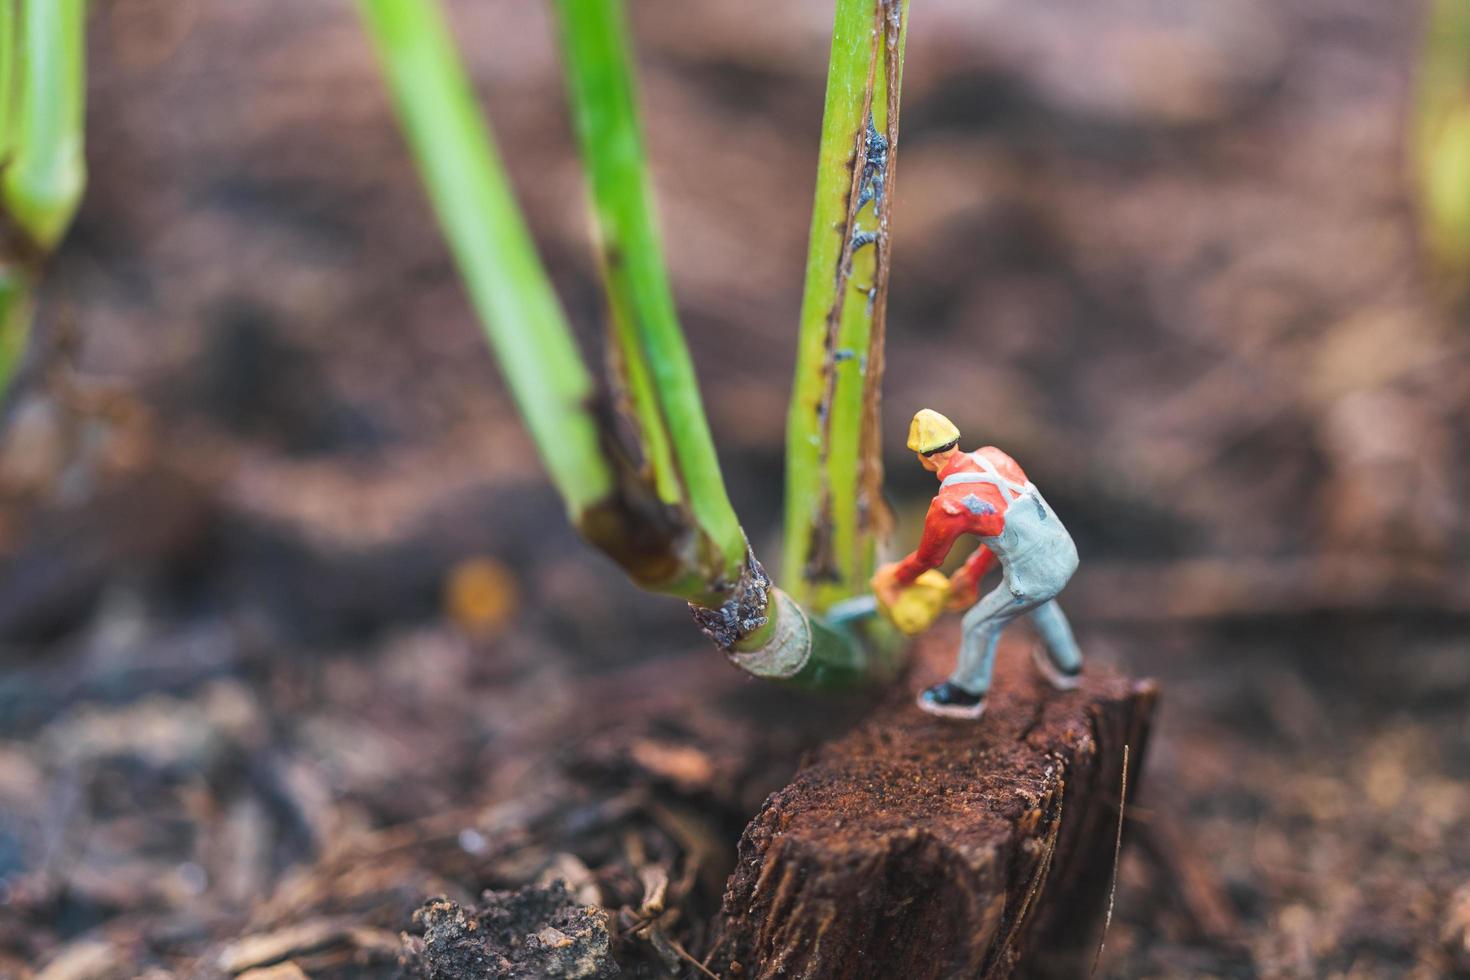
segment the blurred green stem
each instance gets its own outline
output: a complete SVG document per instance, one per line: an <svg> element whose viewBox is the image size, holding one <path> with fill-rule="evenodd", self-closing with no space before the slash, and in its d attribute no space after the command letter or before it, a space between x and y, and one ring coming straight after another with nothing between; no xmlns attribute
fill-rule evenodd
<svg viewBox="0 0 1470 980"><path fill-rule="evenodd" d="M32 313L31 304L32 290L25 270L7 265L0 265L0 395L4 394L21 361L29 332L29 324Z"/></svg>
<svg viewBox="0 0 1470 980"><path fill-rule="evenodd" d="M0 254L0 394L5 391L22 354L27 330L29 288L20 255ZM13 127L15 89L17 20L14 0L0 0L0 169L7 165L14 136Z"/></svg>
<svg viewBox="0 0 1470 980"><path fill-rule="evenodd" d="M877 539L889 521L881 493L878 420L890 255L889 224L897 146L899 100L908 0L837 0L799 333L796 374L788 421L784 577L794 595L819 609L865 590L874 565Z"/></svg>
<svg viewBox="0 0 1470 980"><path fill-rule="evenodd" d="M1434 0L1429 12L1425 44L1419 70L1413 153L1421 205L1420 215L1426 241L1436 270L1454 295L1462 297L1470 290L1470 4L1463 0Z"/></svg>
<svg viewBox="0 0 1470 980"><path fill-rule="evenodd" d="M9 160L9 149L13 139L13 124L15 89L17 22L15 0L0 0L0 167Z"/></svg>
<svg viewBox="0 0 1470 980"><path fill-rule="evenodd" d="M0 243L0 392L6 388L23 354L30 325L33 287L43 260L59 244L79 206L86 181L84 151L86 0L0 0L0 185L0 208L4 213L6 229Z"/></svg>
<svg viewBox="0 0 1470 980"><path fill-rule="evenodd" d="M377 45L402 124L437 215L488 338L500 362L512 394L546 466L575 521L613 491L614 479L599 443L598 426L591 409L593 386L515 201L488 128L483 121L435 0L359 0L359 7Z"/></svg>
<svg viewBox="0 0 1470 980"><path fill-rule="evenodd" d="M5 140L10 153L0 181L6 212L39 251L51 251L64 233L80 201L86 177L83 150L85 71L85 0L22 0L19 30L18 89L13 116L13 136Z"/></svg>

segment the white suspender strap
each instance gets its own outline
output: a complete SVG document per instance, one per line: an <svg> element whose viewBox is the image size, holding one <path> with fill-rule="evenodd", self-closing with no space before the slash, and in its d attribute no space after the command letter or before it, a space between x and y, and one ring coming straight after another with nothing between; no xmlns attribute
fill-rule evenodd
<svg viewBox="0 0 1470 980"><path fill-rule="evenodd" d="M941 489L952 485L982 483L996 486L1008 504L1014 501L1017 495L1024 493L1028 490L1027 486L1014 483L1001 475L991 461L977 451L967 454L985 471L980 473L974 472L964 472L952 474L944 479L941 484Z"/></svg>

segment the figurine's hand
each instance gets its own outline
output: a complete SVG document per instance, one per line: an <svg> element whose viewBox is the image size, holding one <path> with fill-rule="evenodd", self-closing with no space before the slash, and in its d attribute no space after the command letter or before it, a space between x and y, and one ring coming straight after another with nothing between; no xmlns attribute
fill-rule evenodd
<svg viewBox="0 0 1470 980"><path fill-rule="evenodd" d="M891 608L897 601L902 591L902 587L898 583L896 579L898 563L894 562L880 566L870 580L870 584L874 595L883 606Z"/></svg>
<svg viewBox="0 0 1470 980"><path fill-rule="evenodd" d="M946 603L946 609L951 612L964 610L975 604L978 599L979 581L968 573L968 566L962 566L950 579L950 590Z"/></svg>

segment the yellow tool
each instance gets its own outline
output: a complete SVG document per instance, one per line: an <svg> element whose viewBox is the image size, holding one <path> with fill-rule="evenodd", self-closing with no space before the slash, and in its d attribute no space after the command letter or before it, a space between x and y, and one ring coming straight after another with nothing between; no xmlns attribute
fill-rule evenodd
<svg viewBox="0 0 1470 980"><path fill-rule="evenodd" d="M891 608L880 601L876 604L879 611L903 633L911 636L921 633L929 628L943 611L950 592L950 582L944 574L935 568L923 573L910 585L903 590Z"/></svg>

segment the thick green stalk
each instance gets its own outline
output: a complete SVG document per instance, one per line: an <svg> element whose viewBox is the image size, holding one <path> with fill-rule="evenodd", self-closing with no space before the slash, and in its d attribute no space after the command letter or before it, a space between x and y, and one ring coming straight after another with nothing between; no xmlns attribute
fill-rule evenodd
<svg viewBox="0 0 1470 980"><path fill-rule="evenodd" d="M881 495L878 419L890 250L889 227L898 131L898 108L908 0L837 0L799 333L796 375L788 423L784 577L793 594L818 608L866 590L876 554L876 540L888 521Z"/></svg>
<svg viewBox="0 0 1470 980"><path fill-rule="evenodd" d="M677 317L662 252L637 109L632 62L621 0L556 0L556 10L575 126L596 218L600 263L608 300L618 358L661 499L691 513L695 524L718 551L732 580L746 560L746 539L728 497L700 396L697 378Z"/></svg>
<svg viewBox="0 0 1470 980"><path fill-rule="evenodd" d="M19 36L18 95L13 111L13 136L5 140L10 152L0 182L6 213L38 251L48 252L59 242L79 204L86 179L83 140L85 77L85 0L22 0Z"/></svg>
<svg viewBox="0 0 1470 980"><path fill-rule="evenodd" d="M1434 265L1453 293L1462 296L1470 289L1470 5L1463 0L1435 0L1430 10L1425 45L1419 69L1414 139L1414 152L1422 228Z"/></svg>
<svg viewBox="0 0 1470 980"><path fill-rule="evenodd" d="M835 623L809 613L801 604L779 589L772 589L766 613L767 624L730 650L732 661L751 674L804 687L834 689L876 685L891 679L902 664L902 649L887 624L881 621L862 621L861 631L853 621Z"/></svg>
<svg viewBox="0 0 1470 980"><path fill-rule="evenodd" d="M598 424L591 407L594 388L511 191L507 177L435 0L359 0L359 7L377 45L401 121L433 205L488 338L498 358L512 394L553 481L576 522L614 491L614 475L600 445Z"/></svg>

